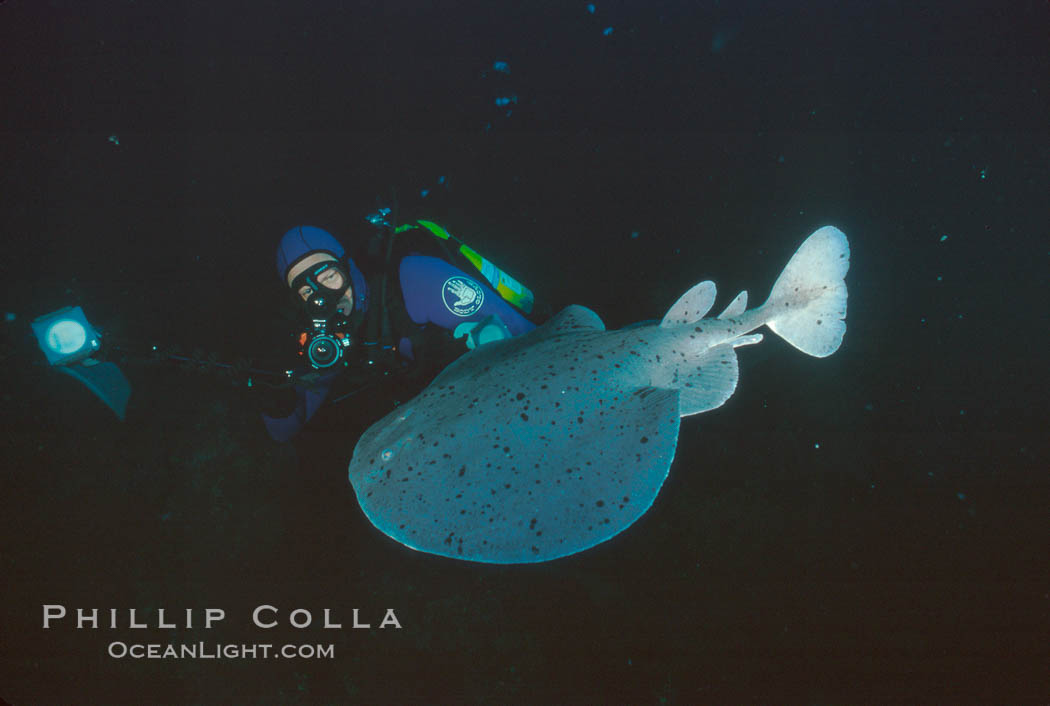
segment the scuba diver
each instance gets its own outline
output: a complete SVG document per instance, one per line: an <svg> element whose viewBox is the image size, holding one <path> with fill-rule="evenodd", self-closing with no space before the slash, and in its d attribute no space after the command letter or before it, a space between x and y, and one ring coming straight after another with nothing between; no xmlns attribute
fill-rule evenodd
<svg viewBox="0 0 1050 706"><path fill-rule="evenodd" d="M281 442L291 440L327 400L337 401L392 378L419 389L463 352L485 343L527 333L537 325L527 317L533 311L533 293L434 222L419 220L396 226L387 223L388 208L368 218L377 230L351 257L337 239L323 228L305 225L293 227L280 239L276 256L277 271L283 287L287 287L301 326L293 342L299 364L287 373L293 384L272 388L263 408L263 420L270 437Z"/></svg>

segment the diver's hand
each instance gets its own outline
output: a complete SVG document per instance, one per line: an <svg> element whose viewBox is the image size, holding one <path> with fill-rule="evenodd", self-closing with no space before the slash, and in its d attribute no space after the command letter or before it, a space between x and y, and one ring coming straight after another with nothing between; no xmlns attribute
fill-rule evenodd
<svg viewBox="0 0 1050 706"><path fill-rule="evenodd" d="M483 344L512 337L511 333L498 315L493 314L479 322L465 322L456 327L452 336L457 339L465 336L468 349L473 349Z"/></svg>

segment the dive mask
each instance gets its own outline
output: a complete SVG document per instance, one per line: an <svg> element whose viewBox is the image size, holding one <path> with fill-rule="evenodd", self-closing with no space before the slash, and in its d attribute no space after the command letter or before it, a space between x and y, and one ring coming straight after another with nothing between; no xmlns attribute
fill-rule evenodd
<svg viewBox="0 0 1050 706"><path fill-rule="evenodd" d="M337 307L340 300L346 293L350 285L350 278L336 260L326 260L300 273L293 281L291 287L293 295L297 300L302 300L299 291L305 286L309 287L311 292L303 304L307 314L312 319L329 319L338 315ZM328 286L334 282L339 282L340 286L335 288ZM337 279L332 273L333 269L338 275Z"/></svg>

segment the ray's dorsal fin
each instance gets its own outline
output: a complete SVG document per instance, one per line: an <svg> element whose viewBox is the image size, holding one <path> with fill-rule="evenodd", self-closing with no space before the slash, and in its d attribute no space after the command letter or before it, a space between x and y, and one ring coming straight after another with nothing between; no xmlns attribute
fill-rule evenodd
<svg viewBox="0 0 1050 706"><path fill-rule="evenodd" d="M711 281L704 281L694 286L679 298L669 310L661 322L660 327L666 327L691 323L701 319L709 312L714 303L717 291L715 284Z"/></svg>
<svg viewBox="0 0 1050 706"><path fill-rule="evenodd" d="M548 330L548 335L555 335L568 332L595 331L605 331L605 325L597 314L588 308L580 305L570 305L558 313L541 328Z"/></svg>
<svg viewBox="0 0 1050 706"><path fill-rule="evenodd" d="M730 318L742 314L746 309L748 298L747 291L745 290L740 292L726 308L717 318L722 319Z"/></svg>

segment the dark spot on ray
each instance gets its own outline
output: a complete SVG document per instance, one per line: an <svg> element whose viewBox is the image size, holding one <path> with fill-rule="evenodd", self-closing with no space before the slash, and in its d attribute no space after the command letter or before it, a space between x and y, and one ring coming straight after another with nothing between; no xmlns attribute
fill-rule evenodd
<svg viewBox="0 0 1050 706"><path fill-rule="evenodd" d="M524 399L525 395L524 393L520 392L516 394L516 398L517 400L521 400Z"/></svg>
<svg viewBox="0 0 1050 706"><path fill-rule="evenodd" d="M648 437L644 436L642 436L640 440L642 444L647 443L648 443Z"/></svg>
<svg viewBox="0 0 1050 706"><path fill-rule="evenodd" d="M464 465L459 469L458 474L460 477L464 476L465 472L465 465ZM456 497L460 497L462 496L458 496Z"/></svg>
<svg viewBox="0 0 1050 706"><path fill-rule="evenodd" d="M602 500L598 500L596 503L597 507L603 507L604 505L604 501Z"/></svg>

